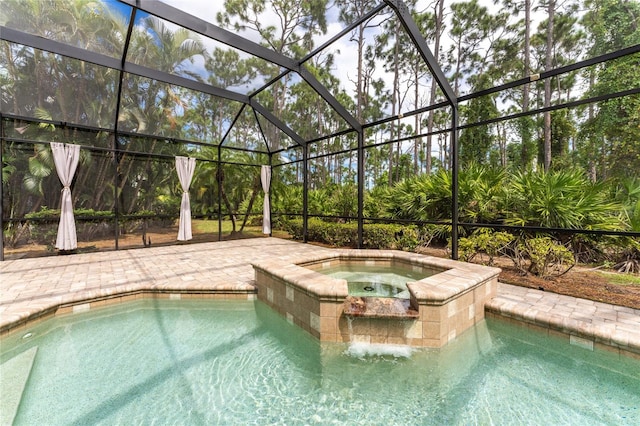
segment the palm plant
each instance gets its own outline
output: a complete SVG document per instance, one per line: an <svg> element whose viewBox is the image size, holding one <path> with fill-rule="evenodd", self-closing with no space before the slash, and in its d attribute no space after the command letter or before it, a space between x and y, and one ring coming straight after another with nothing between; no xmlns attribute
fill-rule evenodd
<svg viewBox="0 0 640 426"><path fill-rule="evenodd" d="M459 179L459 190L458 194L459 212L459 218L461 222L478 223L496 223L502 218L503 214L504 201L506 197L505 188L506 174L505 169L491 168L473 163L460 172Z"/></svg>
<svg viewBox="0 0 640 426"><path fill-rule="evenodd" d="M308 195L308 208L309 214L316 215L331 215L336 213L333 209L331 205L331 193L328 189L324 188L319 188L317 189L309 190Z"/></svg>
<svg viewBox="0 0 640 426"><path fill-rule="evenodd" d="M614 199L623 205L631 230L636 231L640 231L640 178L636 177L628 177L619 181L615 188Z"/></svg>
<svg viewBox="0 0 640 426"><path fill-rule="evenodd" d="M333 210L337 215L345 217L357 217L358 207L357 202L358 198L357 193L357 186L353 183L347 183L345 184L336 186L331 195L331 201L326 203L325 206L332 207Z"/></svg>
<svg viewBox="0 0 640 426"><path fill-rule="evenodd" d="M225 157L226 160L230 160L237 164L230 166L223 165L220 169L218 176L222 182L220 189L222 201L232 223L232 234L241 233L247 222L248 215L254 211L254 202L258 194L261 190L260 175L260 169L251 165L254 160L248 153L240 151L230 151ZM237 216L244 213L244 219L239 230L237 227ZM247 166L239 166L239 164L247 164Z"/></svg>
<svg viewBox="0 0 640 426"><path fill-rule="evenodd" d="M391 217L417 220L444 220L450 218L452 177L450 172L441 169L438 173L431 175L423 175L397 183L390 191L386 199ZM501 218L501 209L504 203L505 194L504 184L506 173L500 169L492 169L476 164L470 164L466 169L461 171L459 177L459 215L461 221L476 223L488 223L495 222Z"/></svg>
<svg viewBox="0 0 640 426"><path fill-rule="evenodd" d="M532 172L528 173L518 172L514 175L507 189L509 196L506 208L508 217L504 220L508 224L526 226L536 226L548 228L619 230L624 228L624 223L620 214L621 208L620 204L608 198L604 183L592 183L582 171L576 169L546 172Z"/></svg>
<svg viewBox="0 0 640 426"><path fill-rule="evenodd" d="M193 194L191 201L192 212L198 214L207 216L218 212L218 185L217 180L218 164L213 162L197 161L191 185L191 194ZM214 149L209 147L203 147L201 154L206 157L214 158Z"/></svg>
<svg viewBox="0 0 640 426"><path fill-rule="evenodd" d="M418 220L441 220L450 217L451 195L451 173L441 169L438 173L431 175L423 175L401 181L391 188L386 197L385 202L388 211L392 218Z"/></svg>
<svg viewBox="0 0 640 426"><path fill-rule="evenodd" d="M640 180L636 177L621 179L617 186L616 185L614 198L624 206L625 213L629 226L632 231L640 231ZM615 238L614 244L617 248L617 262L614 266L619 272L632 273L636 273L640 272L640 241L629 237Z"/></svg>
<svg viewBox="0 0 640 426"><path fill-rule="evenodd" d="M274 179L272 183L272 210L275 212L281 213L302 214L302 185L296 184L292 184L288 185L283 183L279 180Z"/></svg>

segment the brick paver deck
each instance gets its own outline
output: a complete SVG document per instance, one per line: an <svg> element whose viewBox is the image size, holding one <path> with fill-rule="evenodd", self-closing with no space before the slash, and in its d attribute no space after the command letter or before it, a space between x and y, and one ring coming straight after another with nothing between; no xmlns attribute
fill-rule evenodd
<svg viewBox="0 0 640 426"><path fill-rule="evenodd" d="M319 255L331 249L274 238L257 238L222 242L178 245L141 249L15 260L0 262L0 332L6 332L41 316L54 313L61 307L85 304L92 301L145 292L164 293L224 293L230 295L254 294L254 272L250 262L275 258L286 260L298 258L302 254ZM583 346L594 344L640 354L640 310L621 307L500 283L497 296L486 307L488 313L570 336Z"/></svg>

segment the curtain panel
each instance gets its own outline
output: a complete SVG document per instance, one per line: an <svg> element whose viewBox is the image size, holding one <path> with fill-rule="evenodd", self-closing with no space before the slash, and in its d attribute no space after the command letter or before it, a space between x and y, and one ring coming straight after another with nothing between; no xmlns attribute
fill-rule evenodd
<svg viewBox="0 0 640 426"><path fill-rule="evenodd" d="M72 250L77 248L77 237L74 217L71 191L70 186L73 180L79 160L80 146L73 144L65 144L52 141L50 145L52 150L55 165L58 176L63 186L62 193L60 218L55 247L61 250Z"/></svg>
<svg viewBox="0 0 640 426"><path fill-rule="evenodd" d="M179 228L177 240L184 241L192 239L191 214L189 192L188 193L190 185L195 169L196 159L192 158L177 156L176 159L176 169L183 192L181 203L180 212Z"/></svg>
<svg viewBox="0 0 640 426"><path fill-rule="evenodd" d="M263 165L261 169L261 180L262 188L264 192L263 213L263 234L271 234L271 227L270 206L269 197L271 178L271 167L267 165Z"/></svg>

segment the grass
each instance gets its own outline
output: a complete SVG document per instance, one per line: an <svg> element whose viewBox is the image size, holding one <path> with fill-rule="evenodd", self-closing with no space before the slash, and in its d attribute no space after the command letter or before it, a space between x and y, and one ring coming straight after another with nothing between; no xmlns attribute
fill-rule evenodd
<svg viewBox="0 0 640 426"><path fill-rule="evenodd" d="M200 220L192 219L192 225L193 229L199 233L218 233L218 220L206 220L198 219ZM229 220L222 220L222 234L229 234L232 230L232 222ZM243 232L250 233L257 232L261 232L261 226L245 226ZM236 223L238 231L241 225L241 221Z"/></svg>
<svg viewBox="0 0 640 426"><path fill-rule="evenodd" d="M640 276L636 275L628 274L616 274L606 273L600 272L599 274L604 277L612 284L621 285L640 286Z"/></svg>
<svg viewBox="0 0 640 426"><path fill-rule="evenodd" d="M213 234L218 234L218 220L212 220L192 219L192 226L195 233L204 234L208 233ZM243 235L248 236L263 236L262 230L262 226L250 226L246 225L243 231ZM230 234L232 230L232 222L229 220L222 220L222 235L225 236ZM286 231L274 229L272 232L273 237L282 238L290 238L289 234ZM241 225L241 221L236 223L238 230Z"/></svg>

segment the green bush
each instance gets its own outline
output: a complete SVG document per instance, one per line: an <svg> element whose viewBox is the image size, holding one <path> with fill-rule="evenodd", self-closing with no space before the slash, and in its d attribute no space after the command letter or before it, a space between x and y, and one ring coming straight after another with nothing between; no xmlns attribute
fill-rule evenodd
<svg viewBox="0 0 640 426"><path fill-rule="evenodd" d="M572 268L575 264L575 259L572 252L566 246L547 236L541 237L529 238L518 241L516 253L529 259L529 267L527 271L542 277L549 277L562 275Z"/></svg>
<svg viewBox="0 0 640 426"><path fill-rule="evenodd" d="M393 224L366 224L363 230L363 247L371 249L398 249L410 251L417 247L419 240L418 228L414 226L404 226ZM311 218L308 222L308 240L339 247L357 247L357 223L342 223L326 222L316 218ZM303 225L302 220L296 219L284 222L284 228L295 240L303 240Z"/></svg>
<svg viewBox="0 0 640 426"><path fill-rule="evenodd" d="M496 256L502 255L508 252L509 247L515 238L512 234L505 232L496 232L487 228L481 228L474 231L469 237L459 238L459 256L461 260L467 261L471 261L479 254L486 254L488 257L488 265L492 265Z"/></svg>
<svg viewBox="0 0 640 426"><path fill-rule="evenodd" d="M50 219L52 220L60 218L60 209L51 209L44 205L41 209L35 212L25 214L25 219ZM90 217L113 217L114 213L111 211L96 211L92 209L74 209L74 217L81 217L85 216Z"/></svg>
<svg viewBox="0 0 640 426"><path fill-rule="evenodd" d="M60 209L53 209L43 206L40 210L31 213L25 214L25 219L36 219L28 223L28 232L25 236L27 240L34 243L47 245L49 250L53 250L57 234L58 224L60 213ZM100 238L113 235L114 230L113 225L108 219L112 219L115 215L110 211L95 211L92 209L74 209L74 215L76 222L76 231L79 239L88 240L95 238ZM86 217L92 219L82 219Z"/></svg>
<svg viewBox="0 0 640 426"><path fill-rule="evenodd" d="M515 173L507 189L509 197L507 204L508 216L505 221L506 224L524 226L536 226L552 228L615 230L625 229L625 224L621 214L623 209L620 203L611 200L605 183L592 183L584 173L578 170L569 170L546 172Z"/></svg>
<svg viewBox="0 0 640 426"><path fill-rule="evenodd" d="M408 226L393 224L366 224L363 230L363 248L391 249L398 249L408 251L414 251L418 245L419 241L419 234L416 226Z"/></svg>

